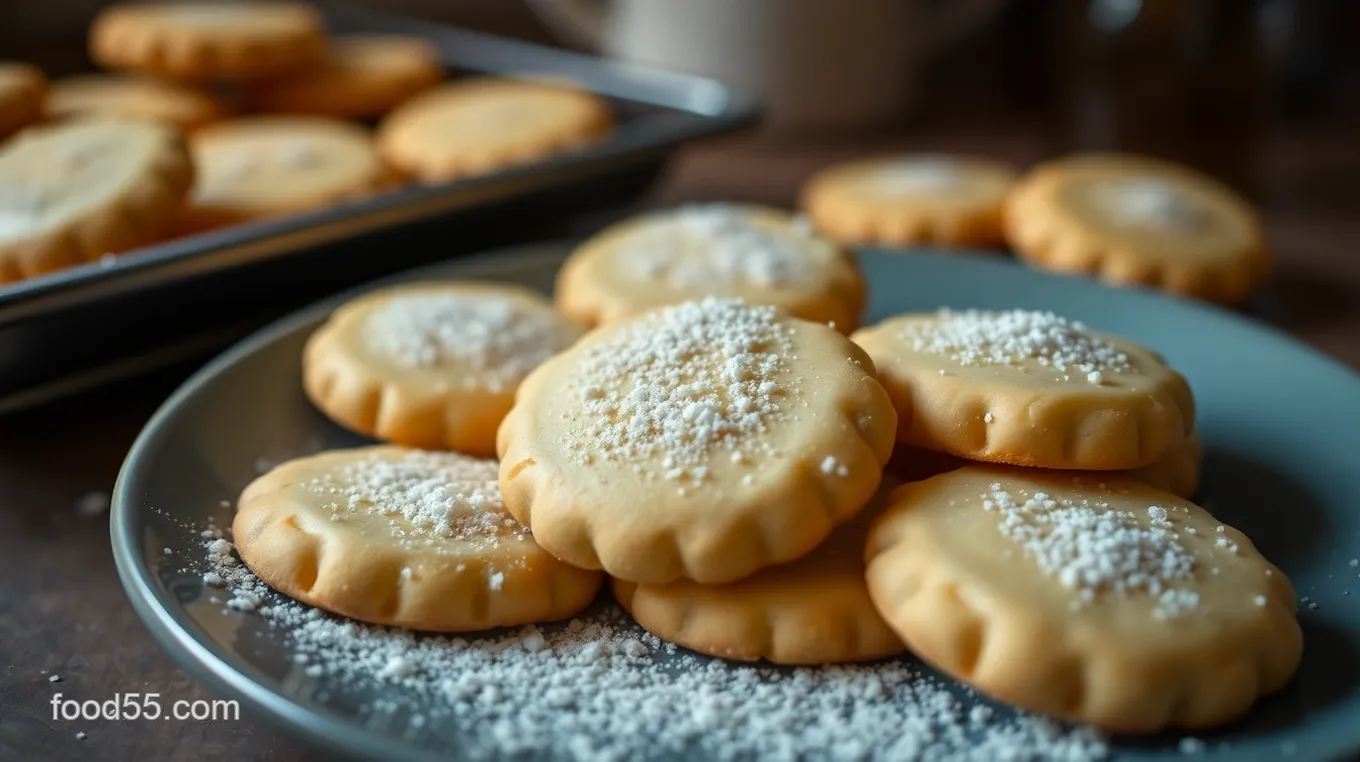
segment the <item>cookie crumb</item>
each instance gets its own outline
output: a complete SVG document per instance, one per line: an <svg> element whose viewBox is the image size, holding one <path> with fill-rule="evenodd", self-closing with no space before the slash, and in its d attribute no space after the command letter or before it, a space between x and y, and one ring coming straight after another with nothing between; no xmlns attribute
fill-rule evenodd
<svg viewBox="0 0 1360 762"><path fill-rule="evenodd" d="M62 678L57 674L53 674L48 677L48 683L54 683L61 682Z"/></svg>
<svg viewBox="0 0 1360 762"><path fill-rule="evenodd" d="M75 735L77 740L85 740L87 737L86 733L82 731L77 731Z"/></svg>

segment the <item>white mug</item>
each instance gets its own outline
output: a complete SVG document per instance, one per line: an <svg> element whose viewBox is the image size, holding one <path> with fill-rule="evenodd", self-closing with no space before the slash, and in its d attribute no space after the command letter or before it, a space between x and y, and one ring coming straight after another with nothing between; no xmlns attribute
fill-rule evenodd
<svg viewBox="0 0 1360 762"><path fill-rule="evenodd" d="M975 27L1000 6L1001 0L956 0L927 7L914 0L530 0L537 13L562 36L625 61L715 78L761 100L767 126L797 131L870 128L886 125L904 114L913 98L916 68L926 56Z"/></svg>

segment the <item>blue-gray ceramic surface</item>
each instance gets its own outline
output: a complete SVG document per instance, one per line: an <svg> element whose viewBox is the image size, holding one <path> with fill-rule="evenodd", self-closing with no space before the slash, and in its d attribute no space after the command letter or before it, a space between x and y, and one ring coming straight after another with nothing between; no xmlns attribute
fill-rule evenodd
<svg viewBox="0 0 1360 762"><path fill-rule="evenodd" d="M1207 450L1200 501L1225 521L1240 528L1294 580L1306 646L1300 673L1281 693L1265 700L1242 721L1205 735L1208 758L1243 760L1325 760L1354 758L1360 751L1360 570L1349 562L1360 556L1360 376L1273 330L1221 310L1141 292L1110 289L1089 281L1043 275L990 256L868 252L862 257L872 293L870 322L900 312L952 307L1048 309L1156 348L1191 381L1199 406L1199 427ZM168 400L142 432L122 469L113 502L112 541L119 572L133 604L162 645L191 673L285 729L328 751L399 760L456 757L462 743L432 727L417 729L359 711L375 696L329 689L324 678L307 678L293 662L286 639L253 614L229 613L209 601L201 583L202 541L187 527L230 526L231 502L265 461L363 442L329 423L309 405L301 390L299 357L306 336L338 301L330 301L283 320L238 345L201 370ZM524 248L422 270L405 278L456 277L511 281L549 290L565 244ZM1184 759L1171 736L1115 742L1118 760Z"/></svg>

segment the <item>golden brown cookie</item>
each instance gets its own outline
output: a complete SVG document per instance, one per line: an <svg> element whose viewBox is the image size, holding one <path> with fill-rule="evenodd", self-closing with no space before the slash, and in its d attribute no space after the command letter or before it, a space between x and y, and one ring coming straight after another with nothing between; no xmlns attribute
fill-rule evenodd
<svg viewBox="0 0 1360 762"><path fill-rule="evenodd" d="M172 125L187 133L224 117L228 108L207 92L185 85L143 77L114 74L91 74L63 78L53 82L46 98L45 107L48 118L64 119L76 116L98 116L123 117L156 121Z"/></svg>
<svg viewBox="0 0 1360 762"><path fill-rule="evenodd" d="M1003 244L1002 211L1005 198L1016 177L1014 170L1002 164L981 158L928 154L912 154L872 158L836 164L815 174L803 188L801 205L821 233L845 245L908 245L915 244L969 247L996 247Z"/></svg>
<svg viewBox="0 0 1360 762"><path fill-rule="evenodd" d="M857 328L866 297L863 279L853 254L825 241L787 213L769 208L724 204L681 207L638 217L611 227L582 244L561 268L555 293L559 310L591 326L612 323L660 306L711 296L739 298L753 304L771 304L808 321L832 323L845 334Z"/></svg>
<svg viewBox="0 0 1360 762"><path fill-rule="evenodd" d="M1111 284L1144 285L1228 304L1240 302L1268 278L1271 267L1258 214L1248 202L1226 186L1187 167L1146 158L1115 155L1076 156L1038 166L1017 185L1007 201L1005 217L1007 239L1023 260L1038 268L1067 273L1095 274Z"/></svg>
<svg viewBox="0 0 1360 762"><path fill-rule="evenodd" d="M505 512L498 493L496 461L392 447L373 447L328 452L286 462L252 482L241 495L232 530L240 557L258 577L277 590L304 603L365 622L432 631L469 631L562 619L580 611L593 600L603 578L598 573L572 568L547 555L527 530Z"/></svg>
<svg viewBox="0 0 1360 762"><path fill-rule="evenodd" d="M278 75L313 65L322 59L325 43L321 17L312 7L301 3L212 0L205 2L173 3L120 3L103 10L92 24L89 41L91 57L102 66L179 79L212 80L235 80Z"/></svg>
<svg viewBox="0 0 1360 762"><path fill-rule="evenodd" d="M874 604L912 651L937 668L991 696L1026 709L1122 732L1153 732L1167 727L1200 728L1223 724L1243 714L1260 697L1281 688L1298 668L1302 645L1292 586L1282 572L1259 554L1246 537L1193 504L1128 478L989 466L972 466L902 487L869 533L867 582Z"/></svg>
<svg viewBox="0 0 1360 762"><path fill-rule="evenodd" d="M23 128L39 121L43 115L43 102L47 89L47 81L41 70L27 63L11 62L0 62L0 141Z"/></svg>
<svg viewBox="0 0 1360 762"><path fill-rule="evenodd" d="M199 174L183 224L185 231L194 232L253 220L307 211L366 196L392 185L397 181L376 154L369 132L359 125L320 117L251 117L217 123L195 133L189 142Z"/></svg>
<svg viewBox="0 0 1360 762"><path fill-rule="evenodd" d="M547 361L526 378L497 436L506 509L533 529L536 539L556 557L582 568L603 569L615 577L634 582L665 583L682 577L708 584L726 583L804 555L862 508L875 491L891 448L897 418L867 356L832 328L786 316L771 306L750 306L736 300L709 299L663 308L593 331L567 351Z"/></svg>
<svg viewBox="0 0 1360 762"><path fill-rule="evenodd" d="M287 76L256 81L247 88L246 96L253 110L265 112L360 118L380 116L444 78L444 69L433 46L423 38L394 35L366 34L337 37L330 41L325 61L318 66Z"/></svg>
<svg viewBox="0 0 1360 762"><path fill-rule="evenodd" d="M853 338L872 358L897 410L900 442L979 461L1057 469L1118 470L1141 468L1157 461L1193 430L1194 404L1188 384L1156 354L1123 339L1088 330L1084 325L1047 313L1017 310L947 312L899 315L856 333Z"/></svg>
<svg viewBox="0 0 1360 762"><path fill-rule="evenodd" d="M902 653L906 647L876 611L866 589L863 550L870 521L886 504L896 480L885 477L869 506L802 558L761 570L741 580L721 585L704 585L686 580L657 585L611 580L612 589L620 604L647 630L662 639L708 655L743 661L766 660L782 664L827 664L877 659Z"/></svg>
<svg viewBox="0 0 1360 762"><path fill-rule="evenodd" d="M497 428L512 405L520 381L536 366L578 339L582 329L554 312L550 303L536 293L516 286L462 282L429 283L381 289L341 306L309 339L303 357L303 382L309 398L331 419L350 429L390 442L434 449L451 449L483 456L494 454Z"/></svg>
<svg viewBox="0 0 1360 762"><path fill-rule="evenodd" d="M536 161L598 141L612 126L612 116L606 102L586 91L543 83L476 77L447 84L426 92L405 103L383 120L378 132L378 147L384 158L401 171L426 182L439 182L494 171L504 167Z"/></svg>
<svg viewBox="0 0 1360 762"><path fill-rule="evenodd" d="M97 260L104 256L157 242L170 235L195 174L188 154L175 129L152 123L108 120L78 120L57 125L28 129L0 148L0 284Z"/></svg>

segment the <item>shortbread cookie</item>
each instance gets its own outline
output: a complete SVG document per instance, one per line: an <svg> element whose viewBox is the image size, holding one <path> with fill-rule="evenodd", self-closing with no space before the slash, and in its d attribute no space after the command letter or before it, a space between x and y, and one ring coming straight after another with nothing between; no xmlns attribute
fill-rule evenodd
<svg viewBox="0 0 1360 762"><path fill-rule="evenodd" d="M155 79L128 75L108 74L92 74L65 78L53 81L45 103L47 117L58 119L88 115L135 118L161 122L172 125L185 132L191 132L209 123L223 118L227 111L227 107L208 93L193 87Z"/></svg>
<svg viewBox="0 0 1360 762"><path fill-rule="evenodd" d="M900 488L891 507L872 525L866 550L868 589L879 611L915 653L934 666L992 696L1026 709L1123 732L1152 732L1166 727L1199 728L1225 723L1243 714L1257 698L1283 687L1298 667L1302 644L1293 589L1283 573L1263 558L1241 532L1223 525L1198 506L1128 478L990 466L973 466Z"/></svg>
<svg viewBox="0 0 1360 762"><path fill-rule="evenodd" d="M251 571L275 589L302 602L366 622L435 631L468 631L561 619L577 613L594 599L602 579L598 573L569 567L545 553L527 530L505 512L497 487L497 462L449 453L433 453L394 447L373 447L324 453L287 462L251 483L241 496L233 527L236 548Z"/></svg>
<svg viewBox="0 0 1360 762"><path fill-rule="evenodd" d="M924 154L881 157L833 165L813 176L803 188L801 206L823 234L846 245L884 244L889 245L931 244L947 246L995 247L1003 243L1002 212L1005 197L1017 177L1008 166L985 159Z"/></svg>
<svg viewBox="0 0 1360 762"><path fill-rule="evenodd" d="M870 354L899 414L899 440L910 445L951 453L971 460L1058 469L1119 470L1140 468L1155 462L1193 430L1194 404L1187 382L1154 353L1120 338L1090 331L1084 325L1047 313L1016 310L947 312L900 315L856 333L853 339Z"/></svg>
<svg viewBox="0 0 1360 762"><path fill-rule="evenodd" d="M136 70L151 75L185 79L236 80L283 74L317 63L323 56L325 42L321 19L316 10L302 3L211 0L207 2L175 3L129 3L115 5L103 11L94 21L90 33L90 55L98 63L108 68Z"/></svg>
<svg viewBox="0 0 1360 762"><path fill-rule="evenodd" d="M199 173L183 226L188 233L258 219L312 210L370 194L394 184L396 180L375 152L369 132L359 125L318 117L254 117L218 123L195 133L189 142Z"/></svg>
<svg viewBox="0 0 1360 762"><path fill-rule="evenodd" d="M1183 498L1190 498L1198 491L1202 464L1203 450L1198 434L1193 434L1172 445L1156 462L1143 468L1120 472L1110 472L1115 478L1131 478ZM950 454L902 445L895 448L887 469L897 477L907 481L918 481L971 465L971 461ZM1092 478L1099 478L1097 473L1092 473Z"/></svg>
<svg viewBox="0 0 1360 762"><path fill-rule="evenodd" d="M43 115L43 102L47 88L47 82L41 70L29 64L14 62L0 62L0 140L5 139L19 130L40 120Z"/></svg>
<svg viewBox="0 0 1360 762"><path fill-rule="evenodd" d="M605 230L579 247L562 267L555 294L559 310L589 325L608 324L660 306L711 296L739 298L753 304L771 304L805 320L832 324L846 334L856 328L865 302L865 286L853 254L826 242L786 212L761 207L716 204L677 208L632 219Z"/></svg>
<svg viewBox="0 0 1360 762"><path fill-rule="evenodd" d="M536 82L475 78L443 85L408 101L384 119L378 133L378 147L385 159L404 173L427 182L438 182L491 172L512 165L531 162L596 142L613 126L609 107L598 97L582 90Z"/></svg>
<svg viewBox="0 0 1360 762"><path fill-rule="evenodd" d="M764 567L793 560L810 551L838 525L853 517L872 496L891 450L896 416L867 356L832 328L788 317L772 307L712 298L654 310L636 319L599 328L527 376L497 438L507 510L533 529L540 544L563 561L632 582L665 583L682 577L706 584L731 583Z"/></svg>
<svg viewBox="0 0 1360 762"><path fill-rule="evenodd" d="M1119 285L1146 285L1224 303L1239 303L1268 278L1271 267L1259 219L1253 207L1231 189L1186 167L1149 159L1125 156L1081 156L1040 165L1019 183L1006 203L1006 236L1019 255L1034 267L1067 273L1091 273Z"/></svg>
<svg viewBox="0 0 1360 762"><path fill-rule="evenodd" d="M343 36L329 42L325 63L290 76L258 81L248 88L247 97L253 109L267 112L362 118L380 116L444 78L444 69L433 46L423 38L375 34Z"/></svg>
<svg viewBox="0 0 1360 762"><path fill-rule="evenodd" d="M452 449L478 455L494 454L497 428L513 404L516 388L529 371L554 354L572 345L582 332L580 327L555 313L547 300L532 291L513 286L462 282L420 284L382 289L341 306L310 338L303 355L303 383L308 396L329 418L348 428L389 442L435 449Z"/></svg>
<svg viewBox="0 0 1360 762"><path fill-rule="evenodd" d="M870 521L886 504L896 480L886 476L868 507L834 531L810 553L794 561L766 568L738 581L720 585L703 585L685 579L666 584L639 584L612 579L614 596L642 627L662 639L708 655L743 661L766 660L782 664L826 664L868 660L901 654L906 647L873 607L865 583L864 547Z"/></svg>
<svg viewBox="0 0 1360 762"><path fill-rule="evenodd" d="M30 128L0 148L0 269L0 284L100 259L104 256L160 241L170 235L194 176L190 157L174 129L153 123L104 120L80 120L52 126Z"/></svg>

